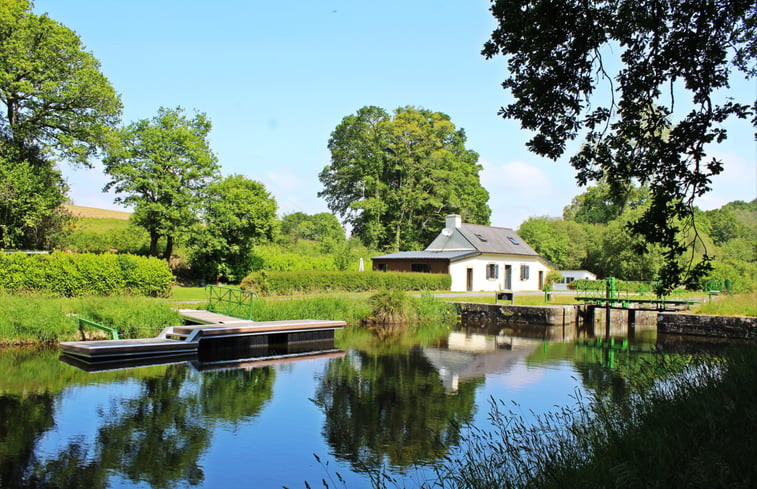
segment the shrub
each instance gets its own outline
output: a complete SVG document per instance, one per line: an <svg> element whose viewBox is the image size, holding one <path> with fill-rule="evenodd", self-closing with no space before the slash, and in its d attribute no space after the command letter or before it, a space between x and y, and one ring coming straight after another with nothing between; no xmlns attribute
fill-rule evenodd
<svg viewBox="0 0 757 489"><path fill-rule="evenodd" d="M167 296L173 283L173 276L165 262L156 258L149 258L130 255L96 254L85 253L77 254L57 252L50 254L0 254L0 289L10 292L37 292L68 297L91 295L115 295L125 293L150 296Z"/></svg>
<svg viewBox="0 0 757 489"><path fill-rule="evenodd" d="M418 291L425 290L448 290L451 285L451 277L447 274L405 273L395 272L338 272L316 271L280 272L269 271L250 273L241 283L242 288L254 290L262 294L287 294L312 292L345 291L351 292L366 291L373 291L383 289L410 290Z"/></svg>

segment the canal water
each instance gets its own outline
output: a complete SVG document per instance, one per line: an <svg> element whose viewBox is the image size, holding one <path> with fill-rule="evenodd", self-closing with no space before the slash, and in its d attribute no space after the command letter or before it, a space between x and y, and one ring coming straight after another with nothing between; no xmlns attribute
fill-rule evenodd
<svg viewBox="0 0 757 489"><path fill-rule="evenodd" d="M371 487L371 475L382 469L408 486L433 475L433 466L458 448L470 425L487 428L491 400L504 400L525 418L576 402L576 396L622 395L629 376L657 342L654 330L636 331L630 347L598 347L595 340L527 338L436 326L433 332L382 344L361 333L348 333L336 339L337 351L295 359L264 362L187 362L88 372L60 360L57 349L12 348L0 350L0 487L133 488L301 488L307 480L312 487L323 487L322 478L332 487L343 487L341 476L349 487Z"/></svg>

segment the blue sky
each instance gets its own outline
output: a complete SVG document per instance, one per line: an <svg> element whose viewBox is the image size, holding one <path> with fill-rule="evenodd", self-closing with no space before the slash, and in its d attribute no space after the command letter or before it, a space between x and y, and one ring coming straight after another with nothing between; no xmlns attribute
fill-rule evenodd
<svg viewBox="0 0 757 489"><path fill-rule="evenodd" d="M125 123L153 116L162 105L206 112L213 123L211 142L225 175L236 173L263 182L279 203L279 215L299 211L314 213L329 210L317 193L322 189L317 174L329 163L328 136L343 117L368 104L389 109L410 105L446 113L468 136L467 147L480 153L481 181L491 194L492 225L517 228L528 216L557 215L579 192L567 155L556 163L529 153L524 145L530 135L515 122L497 117L497 109L508 102L508 95L500 86L505 76L505 59L485 60L479 53L495 25L486 0L415 0L370 2L361 0L246 1L132 0L127 2L80 0L36 0L34 12L47 14L77 32L87 48L101 61L103 71L123 98ZM729 139L714 152L725 160L725 172L714 180L714 191L699 201L700 208L710 209L735 199L750 200L757 196L757 149L749 123L741 121L729 124ZM112 196L100 192L107 180L99 165L89 171L61 165L70 187L75 204L115 209ZM734 84L735 91L754 100L757 86L739 79Z"/></svg>

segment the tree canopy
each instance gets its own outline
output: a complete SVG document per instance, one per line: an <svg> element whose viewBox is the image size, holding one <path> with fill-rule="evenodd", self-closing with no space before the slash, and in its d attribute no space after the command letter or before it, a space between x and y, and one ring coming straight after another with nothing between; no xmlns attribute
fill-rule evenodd
<svg viewBox="0 0 757 489"><path fill-rule="evenodd" d="M696 274L706 272L708 257L693 268L679 259L687 247L678 240L681 229L693 226L694 200L710 189L711 178L723 171L723 161L707 156L711 143L719 143L727 137L723 122L732 117L746 118L755 113L755 100L737 101L727 97L731 74L735 69L752 79L757 73L757 8L752 0L672 0L666 3L647 0L605 1L493 0L491 11L499 24L482 50L487 59L501 54L507 58L509 74L502 86L513 94L514 101L499 111L503 117L518 119L524 129L535 131L527 147L537 154L556 159L563 155L567 142L584 133L586 142L570 160L580 184L604 178L611 185L624 185L634 180L650 187L650 206L629 226L649 244L662 244L666 262L660 273L667 289L684 280L687 271Z"/></svg>
<svg viewBox="0 0 757 489"><path fill-rule="evenodd" d="M214 280L225 279L232 282L239 282L250 270L251 251L256 243L272 239L274 233L277 205L275 199L268 193L263 184L240 175L232 175L207 186L202 223L194 234L192 257L192 266L201 277Z"/></svg>
<svg viewBox="0 0 757 489"><path fill-rule="evenodd" d="M299 239L316 240L328 240L343 241L345 238L345 232L338 220L333 214L325 212L311 215L301 212L295 212L282 216L280 231L281 235L289 237L295 242Z"/></svg>
<svg viewBox="0 0 757 489"><path fill-rule="evenodd" d="M72 163L87 165L89 157L95 155L105 143L109 131L120 120L121 100L100 69L98 61L85 50L79 38L73 31L44 15L31 14L31 2L24 0L4 0L0 5L0 248L51 249L71 218L61 208L68 190L54 158L67 160Z"/></svg>
<svg viewBox="0 0 757 489"><path fill-rule="evenodd" d="M0 117L0 136L21 150L21 156L25 158L29 151L46 150L74 163L88 164L88 160L104 143L108 130L119 122L121 110L120 98L100 70L99 61L90 53L85 51L81 41L75 32L46 16L31 14L31 2L24 0L5 0L0 7L0 104L4 109Z"/></svg>
<svg viewBox="0 0 757 489"><path fill-rule="evenodd" d="M456 128L446 114L410 107L398 108L392 116L380 107L367 106L344 118L332 133L328 144L332 162L318 175L325 189L317 195L325 198L330 209L352 227L352 234L359 237L364 244L374 249L411 249L426 246L444 225L445 215L459 213L467 223L489 224L488 192L480 185L478 154L465 147L466 137L464 131Z"/></svg>
<svg viewBox="0 0 757 489"><path fill-rule="evenodd" d="M161 107L155 117L134 122L119 130L103 162L111 181L105 186L105 190L114 189L117 195L116 201L134 207L133 219L150 233L150 255L157 256L157 242L160 237L166 237L165 259L170 259L175 239L191 228L201 210L203 192L209 183L218 177L217 159L211 150L208 138L211 127L209 119L202 112L189 119L181 108L171 109Z"/></svg>

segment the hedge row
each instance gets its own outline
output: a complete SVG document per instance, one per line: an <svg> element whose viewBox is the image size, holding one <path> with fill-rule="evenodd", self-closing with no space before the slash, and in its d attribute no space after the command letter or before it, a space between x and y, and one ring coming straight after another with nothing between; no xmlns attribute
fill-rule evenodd
<svg viewBox="0 0 757 489"><path fill-rule="evenodd" d="M287 272L264 271L250 273L242 282L242 288L256 291L262 294L287 294L309 292L344 291L348 292L369 291L384 289L413 290L448 290L451 286L451 277L447 274L380 272L355 272L309 271Z"/></svg>
<svg viewBox="0 0 757 489"><path fill-rule="evenodd" d="M54 252L49 254L0 253L0 289L10 293L21 292L35 292L67 297L94 295L111 295L128 294L161 297L167 296L174 281L173 276L166 262L157 258L128 255Z"/></svg>

